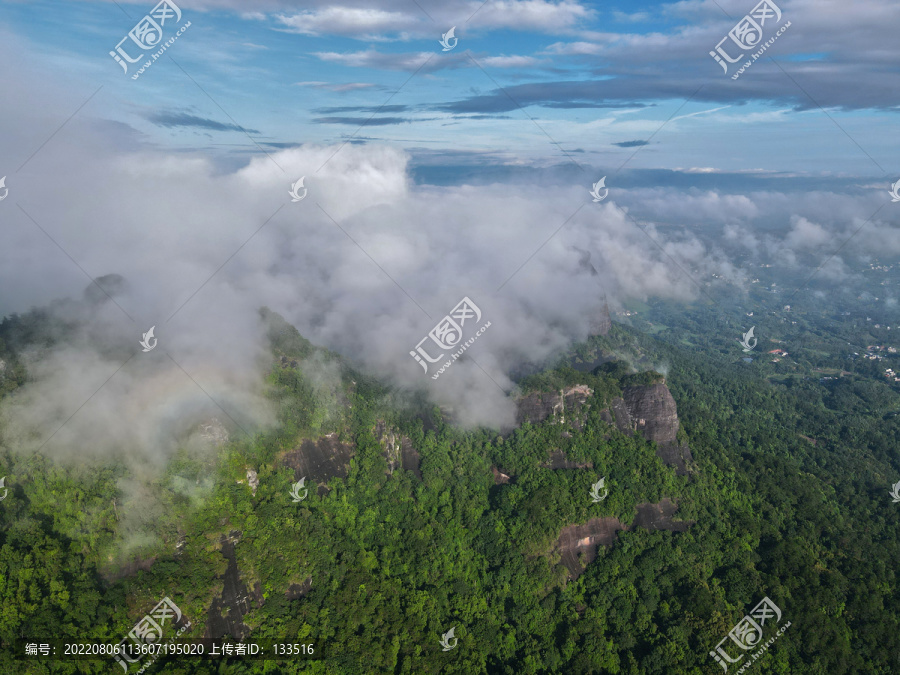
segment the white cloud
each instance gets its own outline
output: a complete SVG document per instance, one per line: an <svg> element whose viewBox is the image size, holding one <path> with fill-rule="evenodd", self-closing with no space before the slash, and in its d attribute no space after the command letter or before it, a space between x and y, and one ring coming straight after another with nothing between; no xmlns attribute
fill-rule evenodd
<svg viewBox="0 0 900 675"><path fill-rule="evenodd" d="M464 57L456 56L449 58L437 59L433 53L426 52L408 53L386 53L370 49L365 51L341 53L335 52L316 52L312 55L324 61L352 67L372 68L386 70L415 71L427 64L437 67L443 66L447 67L451 64L462 65L467 62Z"/></svg>
<svg viewBox="0 0 900 675"><path fill-rule="evenodd" d="M316 81L294 82L294 86L301 86L318 88L340 93L343 92L354 91L382 86L374 83L361 82L339 83Z"/></svg>
<svg viewBox="0 0 900 675"><path fill-rule="evenodd" d="M469 3L471 7L481 7L468 22L474 27L501 28L551 33L568 31L574 28L581 22L592 18L597 12L571 0L564 0L560 2L550 2L546 0L494 0L486 3L476 2Z"/></svg>
<svg viewBox="0 0 900 675"><path fill-rule="evenodd" d="M599 44L580 41L571 43L558 42L552 44L547 47L544 53L560 55L597 55L603 50L604 46Z"/></svg>
<svg viewBox="0 0 900 675"><path fill-rule="evenodd" d="M493 56L478 59L479 63L485 66L501 68L508 68L532 66L538 62L536 58L525 56Z"/></svg>
<svg viewBox="0 0 900 675"><path fill-rule="evenodd" d="M307 35L340 35L371 39L380 36L385 37L391 34L402 38L405 31L414 27L419 22L408 13L370 8L357 8L341 6L333 6L315 10L310 10L291 15L278 15L277 20L290 31Z"/></svg>

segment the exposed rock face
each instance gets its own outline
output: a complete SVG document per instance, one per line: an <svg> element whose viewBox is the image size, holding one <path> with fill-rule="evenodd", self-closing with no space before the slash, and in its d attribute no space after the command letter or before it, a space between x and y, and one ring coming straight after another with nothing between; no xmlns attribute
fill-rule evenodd
<svg viewBox="0 0 900 675"><path fill-rule="evenodd" d="M569 459L563 451L559 450L554 450L550 455L549 460L541 465L543 468L558 469L580 469L593 468L593 462L588 462L580 463Z"/></svg>
<svg viewBox="0 0 900 675"><path fill-rule="evenodd" d="M663 498L658 504L646 503L637 505L637 513L633 525L629 528L613 517L594 518L582 525L571 525L563 528L554 548L560 551L560 561L568 569L570 578L577 579L596 557L599 545L609 546L613 544L619 531L633 530L638 527L649 530L665 530L679 532L686 531L693 522L687 521L674 521L672 517L678 509L677 505L668 498Z"/></svg>
<svg viewBox="0 0 900 675"><path fill-rule="evenodd" d="M559 394L555 393L533 393L522 398L517 401L517 414L516 421L519 426L526 421L534 424L539 424L558 411L561 407L561 398Z"/></svg>
<svg viewBox="0 0 900 675"><path fill-rule="evenodd" d="M252 495L255 496L259 483L257 472L250 467L246 467L246 475L249 486L251 487Z"/></svg>
<svg viewBox="0 0 900 675"><path fill-rule="evenodd" d="M670 392L663 382L655 385L626 387L623 393L623 397L633 428L648 440L656 442L658 447L658 455L667 465L674 466L678 474L687 474L687 463L693 461L688 445L677 443L676 437L679 427L676 404Z"/></svg>
<svg viewBox="0 0 900 675"><path fill-rule="evenodd" d="M213 600L209 610L207 624L204 638L218 638L230 635L239 641L249 636L251 630L243 621L243 617L255 607L261 607L264 603L261 586L258 582L252 592L241 582L235 556L235 544L240 538L240 532L232 532L229 537L223 537L221 544L221 553L229 561L223 578L223 590L221 596Z"/></svg>
<svg viewBox="0 0 900 675"><path fill-rule="evenodd" d="M285 594L285 597L290 600L297 599L303 596L311 590L312 586L312 577L308 577L302 584L291 584Z"/></svg>
<svg viewBox="0 0 900 675"><path fill-rule="evenodd" d="M218 418L213 417L198 426L198 435L205 441L219 447L225 444L229 438L229 434L227 429Z"/></svg>
<svg viewBox="0 0 900 675"><path fill-rule="evenodd" d="M611 411L614 420L610 420L616 427L619 432L630 435L635 431L626 403L622 398L617 397L612 400L609 410L601 411L601 417L609 416ZM606 411L606 416L602 415Z"/></svg>
<svg viewBox="0 0 900 675"><path fill-rule="evenodd" d="M638 432L647 439L659 443L674 441L679 427L676 404L665 384L661 383L649 386L634 386L626 387L623 392L623 398L632 422Z"/></svg>
<svg viewBox="0 0 900 675"><path fill-rule="evenodd" d="M679 507L670 498L664 498L658 503L644 503L637 506L637 514L634 521L633 527L640 527L650 530L664 530L680 532L686 531L693 522L687 521L674 521L672 518Z"/></svg>
<svg viewBox="0 0 900 675"><path fill-rule="evenodd" d="M509 483L511 479L509 475L503 472L496 467L492 466L491 469L494 479L495 485L499 485Z"/></svg>
<svg viewBox="0 0 900 675"><path fill-rule="evenodd" d="M588 399L594 392L585 385L577 385L552 393L542 392L534 393L517 400L517 424L521 424L527 421L533 424L537 424L559 413L561 422L565 422L565 415L568 410L572 416L572 424L578 429L582 428L584 421L583 409Z"/></svg>
<svg viewBox="0 0 900 675"><path fill-rule="evenodd" d="M325 494L328 489L325 485L330 478L337 477L346 477L348 473L349 463L355 453L355 445L338 441L336 434L332 433L315 440L305 439L299 448L287 452L281 459L281 464L293 468L295 481L305 477L319 483L319 494Z"/></svg>
<svg viewBox="0 0 900 675"><path fill-rule="evenodd" d="M602 309L596 317L592 320L590 330L590 336L606 336L611 328L611 318L609 312L608 304L604 302Z"/></svg>
<svg viewBox="0 0 900 675"><path fill-rule="evenodd" d="M593 518L583 525L572 525L562 529L556 545L560 552L562 564L569 570L570 577L574 579L581 575L588 565L595 559L599 545L609 546L613 543L619 530L627 529L618 519L611 517L604 518Z"/></svg>
<svg viewBox="0 0 900 675"><path fill-rule="evenodd" d="M413 446L411 439L398 433L394 430L389 428L382 420L376 424L375 434L382 446L382 454L385 458L389 466L388 473L392 475L397 467L413 472L421 481L422 477L420 470L420 455Z"/></svg>
<svg viewBox="0 0 900 675"><path fill-rule="evenodd" d="M679 424L676 404L666 385L659 383L647 386L628 386L623 392L623 397L614 398L607 409L600 411L601 418L620 432L629 435L638 432L646 439L657 443L657 455L669 466L673 466L679 475L687 474L687 464L693 461L689 447L676 441ZM572 426L580 430L583 426L586 415L584 410L593 391L585 385L577 385L558 392L538 392L518 399L517 424L527 421L536 425L548 419L564 423L568 415ZM573 467L555 467L551 468L577 468Z"/></svg>

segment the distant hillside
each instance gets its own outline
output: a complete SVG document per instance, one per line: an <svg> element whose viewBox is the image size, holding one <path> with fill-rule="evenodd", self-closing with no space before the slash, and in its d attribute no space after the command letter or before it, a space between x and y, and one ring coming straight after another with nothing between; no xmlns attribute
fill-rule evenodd
<svg viewBox="0 0 900 675"><path fill-rule="evenodd" d="M517 392L519 425L512 429L461 431L423 396L395 390L309 343L277 314L263 311L271 342L267 395L278 410L277 427L253 437L232 433L207 456L186 445L146 488L121 465L87 469L16 456L15 447L0 447L9 495L2 503L0 539L0 666L12 673L11 644L21 635L119 639L163 597L171 598L193 625L184 635L288 639L316 645L316 657L302 670L320 673L602 673L657 674L718 672L709 653L764 596L776 603L792 626L755 665L759 672L887 673L900 668L895 563L900 557L900 519L886 491L895 477L897 419L834 412L809 388L781 389L725 363L667 345L617 324L573 349L557 366L521 380ZM15 374L5 396L13 396L28 376L18 355L32 337L52 334L38 312L0 324L0 357ZM144 538L128 536L135 523L123 508L136 491L145 493ZM168 659L156 672L184 674L208 673L209 662ZM113 662L72 661L53 672L109 672ZM262 673L263 663L232 658L218 663L230 673ZM458 646L446 653L438 640L453 627Z"/></svg>

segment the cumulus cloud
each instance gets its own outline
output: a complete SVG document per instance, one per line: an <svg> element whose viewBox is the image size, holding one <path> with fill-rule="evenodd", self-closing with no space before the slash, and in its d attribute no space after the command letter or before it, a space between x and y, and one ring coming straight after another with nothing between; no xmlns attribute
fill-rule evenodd
<svg viewBox="0 0 900 675"><path fill-rule="evenodd" d="M431 5L427 3L400 9L396 3L347 3L340 5L324 5L293 13L285 12L274 15L281 29L308 35L337 35L371 41L409 40L412 36L420 38L435 33L435 25L458 25L461 31L468 29L502 29L548 33L569 33L595 15L595 11L574 0L551 1L547 0L497 0L486 4L481 0L462 1L454 0ZM229 0L223 0L221 6L230 6ZM206 0L207 7L214 4L213 0Z"/></svg>
<svg viewBox="0 0 900 675"><path fill-rule="evenodd" d="M325 34L355 36L370 40L379 37L395 36L398 40L406 37L406 31L418 24L419 20L408 13L371 8L359 8L340 6L332 6L313 10L303 11L293 15L278 15L278 21L289 31L307 35L318 35Z"/></svg>
<svg viewBox="0 0 900 675"><path fill-rule="evenodd" d="M258 311L263 304L279 312L310 339L407 388L426 388L435 401L453 408L462 422L495 426L513 421L508 373L521 361L537 361L584 337L605 293L613 304L628 297L692 298L693 285L646 241L646 236L611 201L595 206L580 185L548 195L522 183L437 188L412 185L407 153L387 145L301 146L254 158L241 169L227 173L207 159L140 148L122 151L103 144L104 124L74 121L64 142L48 145L34 161L34 170L14 177L12 198L3 203L8 219L0 238L0 314L24 310L60 297L72 298L56 311L74 327L62 344L33 356L31 381L8 409L16 423L7 442L32 450L54 434L44 451L64 455L73 451L163 457L190 426L224 412L249 433L272 421L261 397L265 347ZM478 304L491 326L461 363L432 381L408 353L464 295ZM693 266L722 269L689 234L653 234ZM124 277L110 295L81 296L90 279L113 273ZM4 115L27 139L36 135L28 115L7 115L18 104L8 98ZM292 204L287 189L298 176L306 176L307 199ZM575 245L592 252L597 279L580 268ZM145 354L137 343L150 326L156 326L157 349Z"/></svg>
<svg viewBox="0 0 900 675"><path fill-rule="evenodd" d="M822 226L807 219L801 216L792 216L792 227L785 237L785 243L793 248L810 249L816 249L828 244L834 245L834 234L828 231Z"/></svg>
<svg viewBox="0 0 900 675"><path fill-rule="evenodd" d="M437 58L434 53L425 52L405 53L389 53L368 49L369 50L343 53L337 52L315 52L313 55L323 61L351 67L371 68L385 70L418 72L431 72L442 69L464 67L468 59L460 55L454 55L447 57Z"/></svg>
<svg viewBox="0 0 900 675"><path fill-rule="evenodd" d="M526 56L507 56L496 56L480 58L477 61L482 65L490 67L505 68L510 68L531 66L537 63L537 59Z"/></svg>
<svg viewBox="0 0 900 675"><path fill-rule="evenodd" d="M549 190L525 181L445 187L415 186L410 178L410 156L396 147L380 145L305 145L255 157L238 170L224 170L207 157L162 151L142 145L135 132L83 115L74 119L19 172L9 173L0 242L0 315L70 297L53 311L74 327L52 350L30 356L33 379L7 409L16 424L6 442L19 449L35 449L52 436L45 451L62 455L73 451L164 458L182 433L211 416L231 415L232 433L252 432L273 420L260 395L266 351L258 309L265 305L282 314L311 340L406 388L425 388L436 402L453 407L462 423L498 426L512 421L509 373L520 363L540 361L585 336L605 296L613 306L632 298L693 299L698 292L693 280L718 275L742 284L741 273L713 241L724 230L723 244L781 253L786 261L808 252L810 241L855 231L871 213L866 194L854 199L831 193L784 194L773 191L731 195L719 191L650 188L620 189L602 204L592 204L585 185L569 182ZM20 163L61 123L51 90L29 88L25 78L9 82L0 112L4 130L2 153ZM409 351L466 295L474 301L492 327L437 381L425 375ZM841 256L900 249L899 239L887 223L875 220L856 237ZM81 297L90 279L113 273L124 277L110 300ZM292 204L287 189L304 175L307 199ZM141 353L138 339L154 325L159 347ZM822 273L846 274L844 257L830 261ZM579 250L589 252L596 277L583 267ZM619 207L625 205L644 227L639 227Z"/></svg>

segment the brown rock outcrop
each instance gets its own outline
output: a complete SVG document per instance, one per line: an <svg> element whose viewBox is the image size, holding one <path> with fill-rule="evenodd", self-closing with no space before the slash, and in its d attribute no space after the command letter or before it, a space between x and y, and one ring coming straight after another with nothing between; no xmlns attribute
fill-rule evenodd
<svg viewBox="0 0 900 675"><path fill-rule="evenodd" d="M349 463L355 453L356 448L352 444L340 442L337 438L337 434L332 433L315 440L307 439L302 442L300 447L286 453L281 457L280 465L291 467L294 471L295 480L305 477L319 483L318 494L325 494L328 489L325 485L330 478L337 477L346 477L348 473Z"/></svg>
<svg viewBox="0 0 900 675"><path fill-rule="evenodd" d="M408 437L398 434L395 430L388 428L384 421L378 421L375 428L375 435L382 447L382 454L388 464L388 473L392 476L395 469L399 468L413 472L421 481L422 477L420 470L420 456Z"/></svg>
<svg viewBox="0 0 900 675"><path fill-rule="evenodd" d="M312 577L308 577L302 584L293 583L289 585L288 589L285 593L285 597L290 600L297 599L302 597L312 589Z"/></svg>
<svg viewBox="0 0 900 675"><path fill-rule="evenodd" d="M677 413L677 406L667 386L663 382L655 385L626 387L623 393L624 401L634 429L646 439L657 443L657 454L667 465L675 467L678 475L687 474L687 463L693 461L688 445L677 442L677 434L680 424Z"/></svg>
<svg viewBox="0 0 900 675"><path fill-rule="evenodd" d="M663 498L658 504L644 503L637 505L637 514L631 527L627 527L614 517L593 518L583 525L571 525L563 528L554 548L560 552L560 562L568 569L571 580L578 578L596 557L599 545L609 546L613 544L619 531L629 531L639 527L648 530L664 530L678 532L686 531L692 523L691 521L674 521L672 517L678 509L677 504L667 498Z"/></svg>
<svg viewBox="0 0 900 675"><path fill-rule="evenodd" d="M570 577L574 579L581 575L588 565L596 558L598 547L602 545L607 546L614 543L617 532L626 528L618 519L611 517L593 518L583 525L573 525L563 528L555 546L560 551L561 563L568 569Z"/></svg>
<svg viewBox="0 0 900 675"><path fill-rule="evenodd" d="M629 435L638 432L645 438L657 444L657 453L666 465L674 467L679 475L688 474L687 466L693 459L688 446L677 441L679 423L676 403L664 382L652 385L638 385L625 387L622 397L613 398L608 408L600 411L601 418L620 432ZM588 400L593 393L586 385L577 385L557 392L539 392L520 398L517 403L517 421L519 425L527 421L533 424L538 424L550 418L563 424L569 416L572 426L580 430L583 426L586 415L584 408L589 405Z"/></svg>
<svg viewBox="0 0 900 675"><path fill-rule="evenodd" d="M260 583L256 583L252 591L241 581L235 555L235 545L240 536L240 532L232 532L231 536L221 538L221 553L229 562L222 578L223 588L221 595L213 600L209 610L204 638L218 638L229 635L238 640L243 640L250 634L251 628L243 623L243 617L255 607L262 607L264 600Z"/></svg>
<svg viewBox="0 0 900 675"><path fill-rule="evenodd" d="M664 383L647 386L630 386L625 388L623 392L623 398L635 430L647 439L659 443L674 441L679 427L676 403Z"/></svg>
<svg viewBox="0 0 900 675"><path fill-rule="evenodd" d="M496 467L492 465L491 469L493 476L495 485L499 485L509 483L511 479L510 475L503 472Z"/></svg>
<svg viewBox="0 0 900 675"><path fill-rule="evenodd" d="M666 465L675 467L677 475L688 474L687 465L693 461L688 445L677 442L677 434L680 424L677 414L677 406L670 392L664 382L652 385L638 385L626 387L623 392L623 397L617 397L612 400L608 409L600 411L601 418L622 433L631 434L636 432L645 438L657 444L657 454Z"/></svg>
<svg viewBox="0 0 900 675"><path fill-rule="evenodd" d="M614 424L619 432L630 435L635 431L626 403L622 398L616 397L611 401L609 410L612 414L614 418Z"/></svg>
<svg viewBox="0 0 900 675"><path fill-rule="evenodd" d="M578 429L582 428L584 421L583 408L587 405L587 401L593 392L587 385L577 385L555 392L540 392L531 394L521 398L517 402L517 425L527 422L538 424L555 415L560 415L560 422L564 422L568 411L572 418L572 424Z"/></svg>
<svg viewBox="0 0 900 675"><path fill-rule="evenodd" d="M550 453L549 461L541 464L542 468L559 469L580 469L593 468L593 463L589 461L580 463L569 459L563 451L559 450L555 450Z"/></svg>
<svg viewBox="0 0 900 675"><path fill-rule="evenodd" d="M657 503L643 503L636 506L637 513L632 527L640 527L650 530L664 530L680 532L686 531L692 523L691 521L674 521L672 518L679 508L670 498L663 498Z"/></svg>

